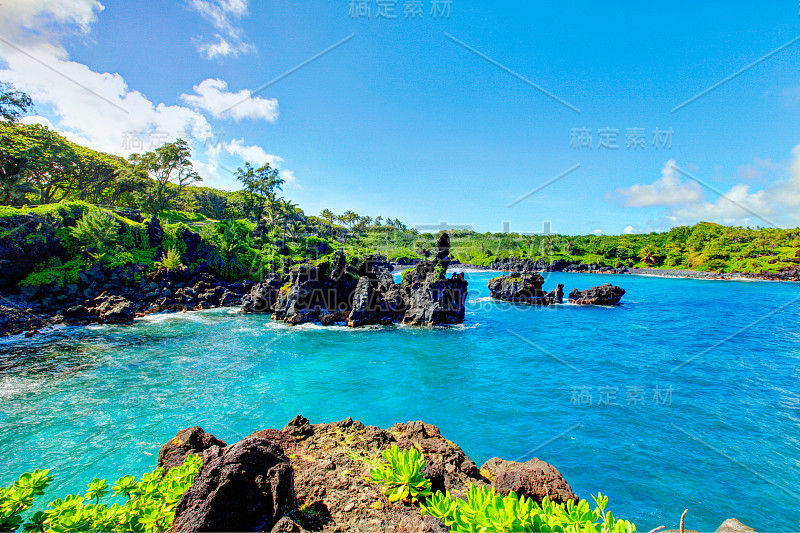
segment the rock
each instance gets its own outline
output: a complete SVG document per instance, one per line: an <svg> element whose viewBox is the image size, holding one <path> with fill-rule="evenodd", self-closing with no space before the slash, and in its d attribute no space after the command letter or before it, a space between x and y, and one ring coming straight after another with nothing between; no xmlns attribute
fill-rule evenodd
<svg viewBox="0 0 800 533"><path fill-rule="evenodd" d="M163 467L167 470L173 467L182 465L188 455L201 454L206 450L213 446L226 447L226 443L218 439L214 435L205 432L202 428L198 426L184 429L178 432L175 437L162 446L159 452L158 459L158 466Z"/></svg>
<svg viewBox="0 0 800 533"><path fill-rule="evenodd" d="M294 477L292 468L278 445L265 439L247 438L226 448L211 448L204 457L204 463L197 475L192 486L183 496L176 509L173 532L222 531L248 531L252 532L269 531L284 517L297 518L297 501L294 490Z"/></svg>
<svg viewBox="0 0 800 533"><path fill-rule="evenodd" d="M449 280L445 276L447 261L432 260L419 263L403 275L402 287L403 295L401 299L406 309L403 318L403 323L409 325L430 326L462 323L465 316L465 304L467 292L467 283L464 279L464 275L459 273L453 274Z"/></svg>
<svg viewBox="0 0 800 533"><path fill-rule="evenodd" d="M410 297L408 301L408 309L403 318L403 324L431 326L463 323L465 316L465 304L467 292L467 284L463 274L453 274L452 279L448 279L424 282L418 285L412 285Z"/></svg>
<svg viewBox="0 0 800 533"><path fill-rule="evenodd" d="M288 284L282 287L273 308L273 318L294 325L310 322L321 322L323 316L348 311L352 308L352 298L358 279L348 272L339 274L338 270L341 265L322 263L316 266L302 264L291 271ZM328 272L333 272L329 277Z"/></svg>
<svg viewBox="0 0 800 533"><path fill-rule="evenodd" d="M389 432L393 435L399 447L405 449L414 446L419 448L423 452L426 462L426 471L433 482L439 483L439 475L443 474L443 481L445 489L455 494L460 494L472 483L479 485L483 483L481 476L476 465L463 451L460 447L444 438L436 426L419 421L396 424L389 428Z"/></svg>
<svg viewBox="0 0 800 533"><path fill-rule="evenodd" d="M287 517L283 517L275 524L271 530L271 533L304 533L307 531L304 529L294 521Z"/></svg>
<svg viewBox="0 0 800 533"><path fill-rule="evenodd" d="M164 232L159 220L156 215L153 215L151 219L145 224L145 227L148 239L148 243L151 248L161 247L163 235Z"/></svg>
<svg viewBox="0 0 800 533"><path fill-rule="evenodd" d="M445 261L449 261L450 244L450 239L449 234L443 233L440 237L437 242L437 254L436 259L443 262Z"/></svg>
<svg viewBox="0 0 800 533"><path fill-rule="evenodd" d="M297 415L283 428L282 432L289 435L302 439L313 435L314 431L308 420L301 415Z"/></svg>
<svg viewBox="0 0 800 533"><path fill-rule="evenodd" d="M26 332L36 331L48 325L49 325L44 317L35 314L24 305L18 305L11 302L4 304L0 304L0 335L17 335Z"/></svg>
<svg viewBox="0 0 800 533"><path fill-rule="evenodd" d="M716 531L715 533L756 533L755 529L752 528L744 524L735 518L731 518L724 521Z"/></svg>
<svg viewBox="0 0 800 533"><path fill-rule="evenodd" d="M95 303L100 302L94 309L94 313L98 314L98 321L102 323L111 324L121 324L132 323L134 319L136 310L134 305L130 301L123 297L114 295L100 295L95 301Z"/></svg>
<svg viewBox="0 0 800 533"><path fill-rule="evenodd" d="M592 288L585 291L579 291L575 288L569 295L570 302L581 305L614 305L618 304L625 293L625 290L617 286L610 284L606 284L601 286Z"/></svg>
<svg viewBox="0 0 800 533"><path fill-rule="evenodd" d="M556 468L549 464L536 458L524 463L503 460L495 457L486 462L481 469L491 480L492 486L501 494L505 495L512 492L529 497L540 503L546 495L552 502L563 503L573 499L577 504L578 499L567 482Z"/></svg>
<svg viewBox="0 0 800 533"><path fill-rule="evenodd" d="M235 293L227 289L224 289L219 301L219 307L226 307L237 306L242 305L243 300L242 296Z"/></svg>
<svg viewBox="0 0 800 533"><path fill-rule="evenodd" d="M253 286L248 294L242 299L242 311L246 313L271 313L274 305L278 298L279 292L284 283L282 278L277 275L268 275L264 281Z"/></svg>
<svg viewBox="0 0 800 533"><path fill-rule="evenodd" d="M557 289L548 293L548 298L550 299L550 303L556 303L560 304L563 303L564 290L564 284L558 284Z"/></svg>
<svg viewBox="0 0 800 533"><path fill-rule="evenodd" d="M495 278L489 281L487 285L490 291L490 295L494 298L506 301L536 305L549 305L556 297L556 293L553 293L553 298L542 290L542 286L544 282L544 278L539 273L525 273L515 272L505 276ZM562 287L561 285L563 299L563 284Z"/></svg>
<svg viewBox="0 0 800 533"><path fill-rule="evenodd" d="M379 284L378 280L374 280L367 276L362 276L358 281L353 298L352 309L347 318L347 325L351 327L356 327L368 325L385 324L389 324L398 319L397 313L385 302L383 295L379 289Z"/></svg>

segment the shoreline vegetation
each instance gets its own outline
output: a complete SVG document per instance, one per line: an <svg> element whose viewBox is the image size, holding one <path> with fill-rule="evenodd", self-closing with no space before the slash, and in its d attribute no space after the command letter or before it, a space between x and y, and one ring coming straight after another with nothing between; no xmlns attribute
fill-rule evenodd
<svg viewBox="0 0 800 533"><path fill-rule="evenodd" d="M249 531L298 532L372 531L433 533L483 531L533 531L605 533L635 533L637 525L614 516L607 496L599 494L581 500L555 466L536 458L521 462L493 457L480 467L455 443L445 438L436 426L421 421L398 423L384 430L349 418L338 422L313 424L299 414L282 429L263 429L230 445L198 426L182 429L159 450L157 469L140 477L123 475L112 485L105 479L92 479L85 494L61 495L46 507L31 513L34 501L44 495L53 478L46 469L25 473L10 487L0 486L0 531L13 531L88 531ZM756 533L736 519L727 519L715 533ZM684 532L685 511L675 531Z"/></svg>

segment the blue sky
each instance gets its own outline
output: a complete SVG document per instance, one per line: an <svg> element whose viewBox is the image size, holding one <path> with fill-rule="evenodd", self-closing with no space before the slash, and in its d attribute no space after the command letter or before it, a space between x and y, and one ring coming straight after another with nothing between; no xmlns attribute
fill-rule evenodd
<svg viewBox="0 0 800 533"><path fill-rule="evenodd" d="M370 17L352 17L350 0L305 1L192 0L160 3L84 0L14 0L1 5L0 76L29 91L38 103L36 119L94 147L128 156L134 135L145 139L181 136L192 139L197 166L209 187L237 188L230 171L246 161L276 163L288 179L284 193L312 215L325 208L401 219L408 224L471 224L479 231L500 231L506 221L515 231L539 232L546 220L555 232L575 234L641 232L707 220L730 224L797 226L800 222L800 41L792 44L677 111L673 108L800 36L799 4L781 1L748 6L718 2L619 2L614 9L591 2L549 3L450 0L448 15L431 16L434 0L422 0L422 18L404 18L407 0L355 2L369 6ZM352 35L351 39L248 99L251 92ZM511 203L577 165L578 169L510 207ZM627 149L627 137L643 130L645 146ZM617 140L618 149L600 147L602 129ZM396 20L377 16L382 4L395 7ZM579 130L592 141L592 148L572 143ZM653 146L655 130L665 132L664 145ZM220 111L243 98L247 100L228 112ZM499 67L498 63L526 79L527 83Z"/></svg>

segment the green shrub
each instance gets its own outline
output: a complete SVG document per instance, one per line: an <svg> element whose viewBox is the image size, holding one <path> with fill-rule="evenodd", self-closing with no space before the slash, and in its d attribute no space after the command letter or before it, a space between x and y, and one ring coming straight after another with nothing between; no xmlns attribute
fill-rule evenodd
<svg viewBox="0 0 800 533"><path fill-rule="evenodd" d="M202 465L202 459L195 455L189 455L182 466L174 467L165 473L162 467L142 476L139 481L133 476L123 476L109 489L107 480L95 479L89 483L87 492L83 495L69 495L51 502L48 509L34 513L25 521L22 516L33 506L35 498L42 495L53 478L46 469L23 474L11 487L0 488L0 532L14 532L23 524L23 532L60 532L73 531L114 532L136 532L165 531L170 529L174 520L175 509L185 491L191 487L195 476ZM123 505L117 503L107 506L100 502L113 488L113 496L123 496L127 498Z"/></svg>
<svg viewBox="0 0 800 533"><path fill-rule="evenodd" d="M391 502L402 500L406 502L415 503L419 502L420 498L425 498L431 495L431 481L423 477L421 470L425 467L425 462L421 453L415 447L407 450L401 450L395 445L385 450L382 455L388 461L389 465L380 465L370 471L374 483L385 485L384 492Z"/></svg>
<svg viewBox="0 0 800 533"><path fill-rule="evenodd" d="M115 241L118 236L119 225L116 219L107 212L98 210L89 210L77 221L76 226L70 229L70 233L83 245L100 247L104 248Z"/></svg>
<svg viewBox="0 0 800 533"><path fill-rule="evenodd" d="M156 263L156 266L170 270L174 270L182 266L181 256L179 252L175 247L169 248L164 256L160 262Z"/></svg>
<svg viewBox="0 0 800 533"><path fill-rule="evenodd" d="M478 487L471 485L466 494L466 500L452 498L449 493L436 492L421 505L421 513L439 518L452 532L497 531L512 531L582 533L632 533L636 531L635 525L627 521L616 519L610 511L605 511L609 499L601 494L594 498L596 505L593 510L585 499L577 503L571 500L565 504L555 504L546 497L539 505L529 498L511 492L506 496L498 495L493 487Z"/></svg>
<svg viewBox="0 0 800 533"><path fill-rule="evenodd" d="M65 284L76 283L78 278L78 274L86 268L87 264L83 259L77 258L64 263L57 257L53 257L44 268L31 273L26 278L19 282L18 286L45 286L57 282L62 289Z"/></svg>

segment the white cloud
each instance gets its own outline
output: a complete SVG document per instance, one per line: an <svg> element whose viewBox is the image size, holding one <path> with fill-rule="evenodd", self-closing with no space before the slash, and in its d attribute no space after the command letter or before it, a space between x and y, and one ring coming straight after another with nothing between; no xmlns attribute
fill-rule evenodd
<svg viewBox="0 0 800 533"><path fill-rule="evenodd" d="M126 156L143 148L129 141L135 137L144 138L144 150L150 147L150 136L156 132L161 143L181 137L203 140L211 136L211 127L203 115L187 107L153 103L138 91L129 88L123 77L115 73L93 71L86 65L71 60L60 42L62 38L77 31L87 32L103 6L94 0L26 0L16 1L0 6L4 16L0 25L17 38L14 47L0 42L0 58L7 68L0 70L0 78L11 83L31 95L40 113L46 108L53 126L70 139L98 150ZM18 16L22 26L8 22L7 9Z"/></svg>
<svg viewBox="0 0 800 533"><path fill-rule="evenodd" d="M258 146L247 146L242 139L211 147L214 136L211 125L201 111L212 113L230 100L250 96L249 92L229 93L223 80L207 80L196 87L192 107L152 102L143 94L130 87L120 74L94 71L86 65L71 60L61 41L65 36L89 32L103 6L94 0L4 0L0 7L0 34L14 36L15 47L0 43L0 62L6 67L0 70L0 79L14 83L19 89L31 94L40 115L25 117L23 122L44 124L55 129L74 142L99 150L123 156L148 150L179 137L189 140L193 150L193 163L206 184L213 186L232 186L235 181L220 159L220 151L260 165L268 162L276 167L283 161L280 157L268 154ZM230 116L237 120L247 116L273 121L277 115L277 101L255 98L238 107ZM243 12L234 2L228 2L228 11Z"/></svg>
<svg viewBox="0 0 800 533"><path fill-rule="evenodd" d="M663 226L689 225L702 221L716 222L721 224L755 226L775 225L790 227L800 224L800 144L792 149L792 159L788 165L775 163L769 159L754 158L752 162L737 168L737 178L757 178L772 175L772 184L757 190L753 189L750 184L737 183L708 200L699 198L695 201L688 200L681 203L670 205L670 209L662 214ZM651 186L638 186L664 189L671 187L670 182L664 184L662 176L662 182L657 188L655 183ZM641 202L627 205L643 206L656 205L648 202ZM786 177L780 180L781 173Z"/></svg>
<svg viewBox="0 0 800 533"><path fill-rule="evenodd" d="M662 169L660 178L651 184L637 184L628 188L617 190L618 194L624 198L623 204L630 207L646 207L675 205L698 201L701 197L701 190L697 183L691 182L685 182L680 179L673 160L669 160Z"/></svg>
<svg viewBox="0 0 800 533"><path fill-rule="evenodd" d="M598 236L602 235L602 229L599 228L594 230L591 233Z"/></svg>
<svg viewBox="0 0 800 533"><path fill-rule="evenodd" d="M194 40L200 54L207 59L220 59L226 57L237 57L241 54L248 54L256 51L255 45L247 42L242 38L243 31L238 21L248 14L248 0L190 0L190 7L197 12L217 30L213 42L205 38L198 38Z"/></svg>
<svg viewBox="0 0 800 533"><path fill-rule="evenodd" d="M105 8L98 0L4 0L0 6L0 30L4 37L13 41L22 40L29 42L44 42L49 41L45 31L56 31L60 33L87 33L92 25L97 19L97 14Z"/></svg>
<svg viewBox="0 0 800 533"><path fill-rule="evenodd" d="M635 229L634 226L629 225L624 229L624 233L627 234L631 234L635 233Z"/></svg>
<svg viewBox="0 0 800 533"><path fill-rule="evenodd" d="M279 156L268 154L258 145L245 145L243 140L238 140L234 139L227 143L221 143L216 147L209 150L215 157L221 150L231 155L239 157L242 161L251 163L252 165L259 166L269 163L271 167L278 168L283 161Z"/></svg>
<svg viewBox="0 0 800 533"><path fill-rule="evenodd" d="M302 187L299 182L295 175L294 171L286 169L282 169L280 172L280 176L285 180L284 186L288 188L293 188L297 189L302 190Z"/></svg>
<svg viewBox="0 0 800 533"><path fill-rule="evenodd" d="M240 55L251 53L255 51L255 46L251 43L236 41L231 42L220 34L215 34L215 40L209 41L195 38L194 43L202 57L209 60L227 57L237 57Z"/></svg>
<svg viewBox="0 0 800 533"><path fill-rule="evenodd" d="M766 189L751 193L749 184L736 184L723 195L719 197L713 202L707 201L690 204L673 210L673 214L680 219L692 223L698 221L710 221L727 224L734 224L741 221L750 224L763 225L767 224L760 217L772 218L777 214L770 194Z"/></svg>
<svg viewBox="0 0 800 533"><path fill-rule="evenodd" d="M251 92L245 89L238 92L229 92L227 84L224 80L208 78L192 88L196 94L181 94L181 100L194 107L211 113L215 118L231 117L236 121L246 118L253 119L260 119L274 123L278 117L278 103L276 99L266 99L256 96L251 96Z"/></svg>

